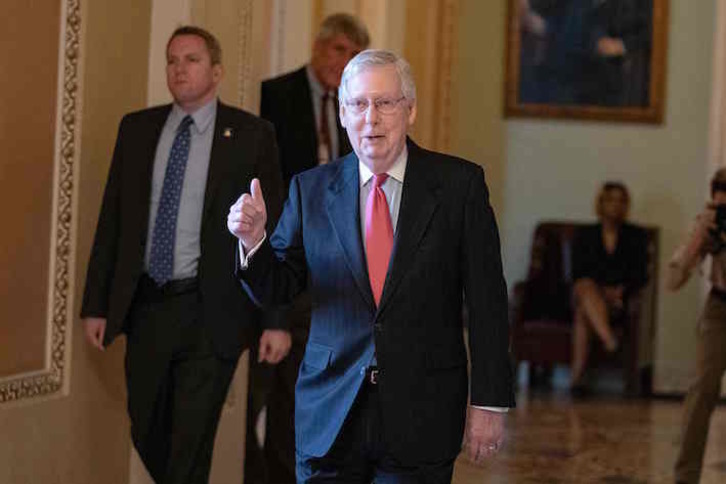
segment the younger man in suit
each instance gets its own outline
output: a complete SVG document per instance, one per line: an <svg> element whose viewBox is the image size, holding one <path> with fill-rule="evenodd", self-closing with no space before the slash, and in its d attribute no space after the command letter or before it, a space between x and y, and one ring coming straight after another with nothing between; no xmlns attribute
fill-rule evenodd
<svg viewBox="0 0 726 484"><path fill-rule="evenodd" d="M218 419L241 351L249 345L262 316L235 280L230 264L235 258L236 239L225 230L223 219L228 207L253 177L262 178L271 188L271 215L276 218L282 195L273 129L268 123L217 101L216 92L222 76L221 49L216 38L203 29L189 26L176 29L167 45L167 84L175 103L129 114L121 121L88 269L81 313L88 343L101 350L122 332L127 335L126 372L132 441L156 483L174 484L207 482ZM273 363L283 358L291 345L288 332L270 326L261 334L261 358Z"/></svg>
<svg viewBox="0 0 726 484"><path fill-rule="evenodd" d="M310 62L301 68L262 83L260 116L274 123L284 180L287 186L291 177L305 170L347 154L351 151L349 140L339 121L337 91L344 67L353 56L368 46L369 36L365 26L356 18L347 14L339 13L328 16L322 23L315 40ZM293 303L286 314L292 337L292 348L288 357L275 366L251 358L250 365L245 471L245 481L250 484L291 484L295 482L294 407L294 389L310 325L310 302L307 294L301 294ZM264 448L258 443L255 428L263 407L267 407Z"/></svg>

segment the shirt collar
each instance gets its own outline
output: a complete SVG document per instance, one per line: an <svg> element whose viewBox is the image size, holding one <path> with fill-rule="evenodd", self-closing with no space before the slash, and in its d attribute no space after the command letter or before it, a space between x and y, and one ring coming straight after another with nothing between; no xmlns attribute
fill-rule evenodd
<svg viewBox="0 0 726 484"><path fill-rule="evenodd" d="M198 133L203 133L210 127L212 120L216 117L217 107L217 99L215 98L192 113L190 114L194 122L194 125ZM175 129L187 114L180 106L174 103L169 118L169 122Z"/></svg>
<svg viewBox="0 0 726 484"><path fill-rule="evenodd" d="M392 178L402 184L404 180L407 163L407 157L408 153L406 144L404 148L392 166L386 173ZM366 164L359 160L359 182L361 187L365 185L373 176L373 174Z"/></svg>
<svg viewBox="0 0 726 484"><path fill-rule="evenodd" d="M325 90L321 83L318 80L310 64L307 64L305 69L306 75L312 91L316 98L321 98L325 94ZM329 94L336 95L337 93L329 90Z"/></svg>

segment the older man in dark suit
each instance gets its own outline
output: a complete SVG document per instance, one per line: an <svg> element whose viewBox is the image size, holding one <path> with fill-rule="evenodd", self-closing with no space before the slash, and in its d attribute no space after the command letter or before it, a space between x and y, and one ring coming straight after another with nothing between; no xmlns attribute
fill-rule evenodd
<svg viewBox="0 0 726 484"><path fill-rule="evenodd" d="M345 68L340 89L340 116L355 152L344 158L292 177L288 198L276 229L269 239L265 236L266 207L259 179L230 209L227 226L240 240L239 278L260 305L282 304L307 287L312 301L311 331L296 388L297 480L301 483L332 482L449 483L464 434L468 399L467 446L471 458L481 460L498 449L503 439L503 414L514 402L509 356L506 288L502 274L498 234L482 169L468 161L422 149L407 138L407 130L416 118L415 88L407 62L388 51L362 51ZM468 311L471 358L471 382L469 394L462 316L464 294Z"/></svg>
<svg viewBox="0 0 726 484"><path fill-rule="evenodd" d="M337 115L339 105L337 92L344 67L353 56L369 46L369 35L364 25L356 18L347 14L340 13L331 15L324 20L316 37L310 62L301 68L278 77L264 81L261 88L260 116L272 122L275 126L284 181L287 185L295 174L350 153L351 146Z"/></svg>
<svg viewBox="0 0 726 484"><path fill-rule="evenodd" d="M301 68L262 83L260 116L274 123L284 181L287 186L292 176L322 163L326 163L351 152L349 140L339 121L337 91L344 67L352 57L369 45L369 36L365 27L356 17L343 13L336 13L325 18L315 39L310 62ZM285 316L291 331L292 347L288 357L275 366L252 358L250 368L245 469L245 482L249 484L289 484L295 482L294 405L294 389L308 334L310 322L310 302L306 292L295 299ZM260 445L255 430L263 407L266 411L264 446Z"/></svg>
<svg viewBox="0 0 726 484"><path fill-rule="evenodd" d="M236 239L225 230L224 218L229 206L252 178L264 179L271 189L271 213L275 219L281 203L281 185L273 127L268 123L217 101L216 93L222 74L220 45L210 33L197 27L181 27L172 34L167 46L167 83L175 103L128 114L121 122L90 259L81 314L89 343L101 350L122 332L127 334L126 371L132 439L146 467L157 483L207 483L215 434L221 410L240 352L249 345L262 316L236 281L230 265L235 260ZM289 332L269 326L261 338L262 358L274 363L284 357L290 345Z"/></svg>

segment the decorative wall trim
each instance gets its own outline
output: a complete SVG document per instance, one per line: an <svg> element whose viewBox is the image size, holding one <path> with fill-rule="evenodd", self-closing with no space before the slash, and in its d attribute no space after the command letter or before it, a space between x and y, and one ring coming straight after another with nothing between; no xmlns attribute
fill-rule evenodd
<svg viewBox="0 0 726 484"><path fill-rule="evenodd" d="M238 105L248 108L245 103L252 79L253 65L253 58L252 47L253 41L252 36L253 4L253 0L242 0L239 5L238 40L239 44L238 53Z"/></svg>
<svg viewBox="0 0 726 484"><path fill-rule="evenodd" d="M55 160L54 165L53 222L50 258L48 328L46 362L43 370L13 376L0 379L0 403L16 402L25 399L50 396L63 390L67 379L67 352L69 348L69 330L72 319L72 304L71 295L73 284L73 236L76 187L77 144L79 137L78 115L80 86L79 73L81 17L80 0L64 0L62 7L60 35L59 95L56 122Z"/></svg>

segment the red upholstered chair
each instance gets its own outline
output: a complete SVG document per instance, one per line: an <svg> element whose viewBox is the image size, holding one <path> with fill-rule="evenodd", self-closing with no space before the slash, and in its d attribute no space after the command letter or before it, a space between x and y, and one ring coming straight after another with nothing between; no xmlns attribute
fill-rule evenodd
<svg viewBox="0 0 726 484"><path fill-rule="evenodd" d="M511 301L512 335L512 351L517 362L528 361L531 369L536 366L550 367L554 364L569 364L571 360L571 333L573 324L572 267L571 257L573 240L577 228L586 224L572 222L541 222L535 229L527 278L514 286ZM644 383L652 366L657 277L658 229L645 227L648 241L648 282L639 292L628 300L623 324L618 326L618 336L623 348L615 356L607 355L598 343L591 346L594 350L588 360L588 366L622 366L626 393L631 394L649 392L649 383Z"/></svg>

